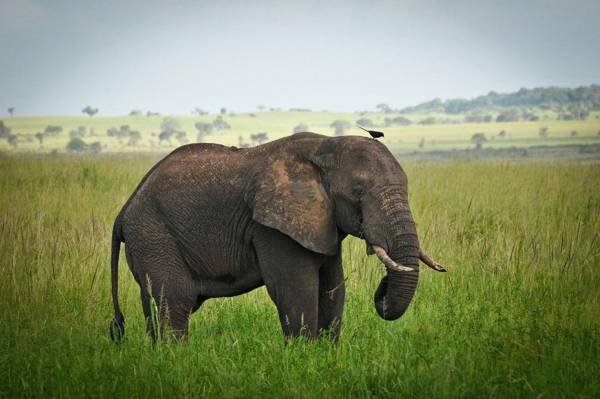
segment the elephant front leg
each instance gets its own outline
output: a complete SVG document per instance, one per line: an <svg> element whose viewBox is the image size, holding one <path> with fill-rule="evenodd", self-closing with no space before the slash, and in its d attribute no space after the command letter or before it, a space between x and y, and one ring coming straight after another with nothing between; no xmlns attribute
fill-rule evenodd
<svg viewBox="0 0 600 399"><path fill-rule="evenodd" d="M314 339L318 333L318 312L319 278L318 268L311 262L303 262L302 259L295 258L293 266L288 267L285 263L280 265L282 274L278 273L276 278L266 278L265 282L269 294L276 305L282 329L286 339L302 336Z"/></svg>
<svg viewBox="0 0 600 399"><path fill-rule="evenodd" d="M283 333L286 339L304 336L312 339L316 337L318 332L318 285L306 287L301 291L297 286L291 287L280 284L277 290L279 293L276 300L276 304Z"/></svg>
<svg viewBox="0 0 600 399"><path fill-rule="evenodd" d="M318 334L319 272L324 257L305 249L288 237L274 230L264 228L259 231L253 243L255 248L262 277L270 296L277 308L282 329L286 339L302 336L310 338L316 338Z"/></svg>
<svg viewBox="0 0 600 399"><path fill-rule="evenodd" d="M327 262L321 267L319 275L319 303L318 326L320 336L329 336L336 343L339 339L340 335L345 295L345 284L342 265L341 252Z"/></svg>

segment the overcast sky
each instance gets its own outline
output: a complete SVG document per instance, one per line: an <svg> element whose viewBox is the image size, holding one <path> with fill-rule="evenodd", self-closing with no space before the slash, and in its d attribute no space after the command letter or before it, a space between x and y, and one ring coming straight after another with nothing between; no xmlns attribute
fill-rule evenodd
<svg viewBox="0 0 600 399"><path fill-rule="evenodd" d="M397 108L436 98L472 97L493 90L504 93L526 87L555 85L572 87L600 82L600 1L575 0L565 1L462 1L405 0L394 1L130 1L0 0L0 115L6 115L8 106L14 106L18 115L76 115L87 104L100 108L100 115L126 114L133 109L150 110L168 114L189 114L195 105L214 112L223 106L238 112L256 110L257 105L350 111L372 109L381 101Z"/></svg>

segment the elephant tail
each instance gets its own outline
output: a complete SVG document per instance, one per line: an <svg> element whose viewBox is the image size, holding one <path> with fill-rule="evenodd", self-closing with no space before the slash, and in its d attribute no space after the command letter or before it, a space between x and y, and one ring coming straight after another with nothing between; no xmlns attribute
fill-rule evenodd
<svg viewBox="0 0 600 399"><path fill-rule="evenodd" d="M111 260L112 297L115 315L114 319L111 321L109 329L110 335L113 341L120 342L124 336L125 330L125 320L118 301L118 266L120 250L120 245L122 241L120 217L117 218L113 227L112 237Z"/></svg>

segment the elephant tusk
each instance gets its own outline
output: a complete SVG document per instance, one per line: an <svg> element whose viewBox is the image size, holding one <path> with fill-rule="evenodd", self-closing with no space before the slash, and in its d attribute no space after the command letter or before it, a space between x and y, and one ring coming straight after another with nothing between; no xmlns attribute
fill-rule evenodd
<svg viewBox="0 0 600 399"><path fill-rule="evenodd" d="M419 249L419 259L425 264L431 268L439 272L447 272L447 270L438 263L433 260L421 249Z"/></svg>
<svg viewBox="0 0 600 399"><path fill-rule="evenodd" d="M403 272L407 272L414 271L414 269L409 267L404 266L393 261L382 247L376 245L372 245L373 250L382 263L388 268L396 271Z"/></svg>

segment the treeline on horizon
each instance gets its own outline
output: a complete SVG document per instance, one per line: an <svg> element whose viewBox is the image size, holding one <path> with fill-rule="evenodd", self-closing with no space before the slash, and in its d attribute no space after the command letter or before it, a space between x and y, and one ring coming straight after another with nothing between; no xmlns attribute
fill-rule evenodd
<svg viewBox="0 0 600 399"><path fill-rule="evenodd" d="M407 107L400 110L401 113L439 112L453 114L465 113L493 108L522 107L537 107L551 109L559 107L580 106L589 109L600 109L600 85L595 84L573 88L551 87L542 87L530 89L523 88L516 92L510 93L498 93L491 90L488 94L469 99L459 99L461 98L443 100L439 98L413 106Z"/></svg>

